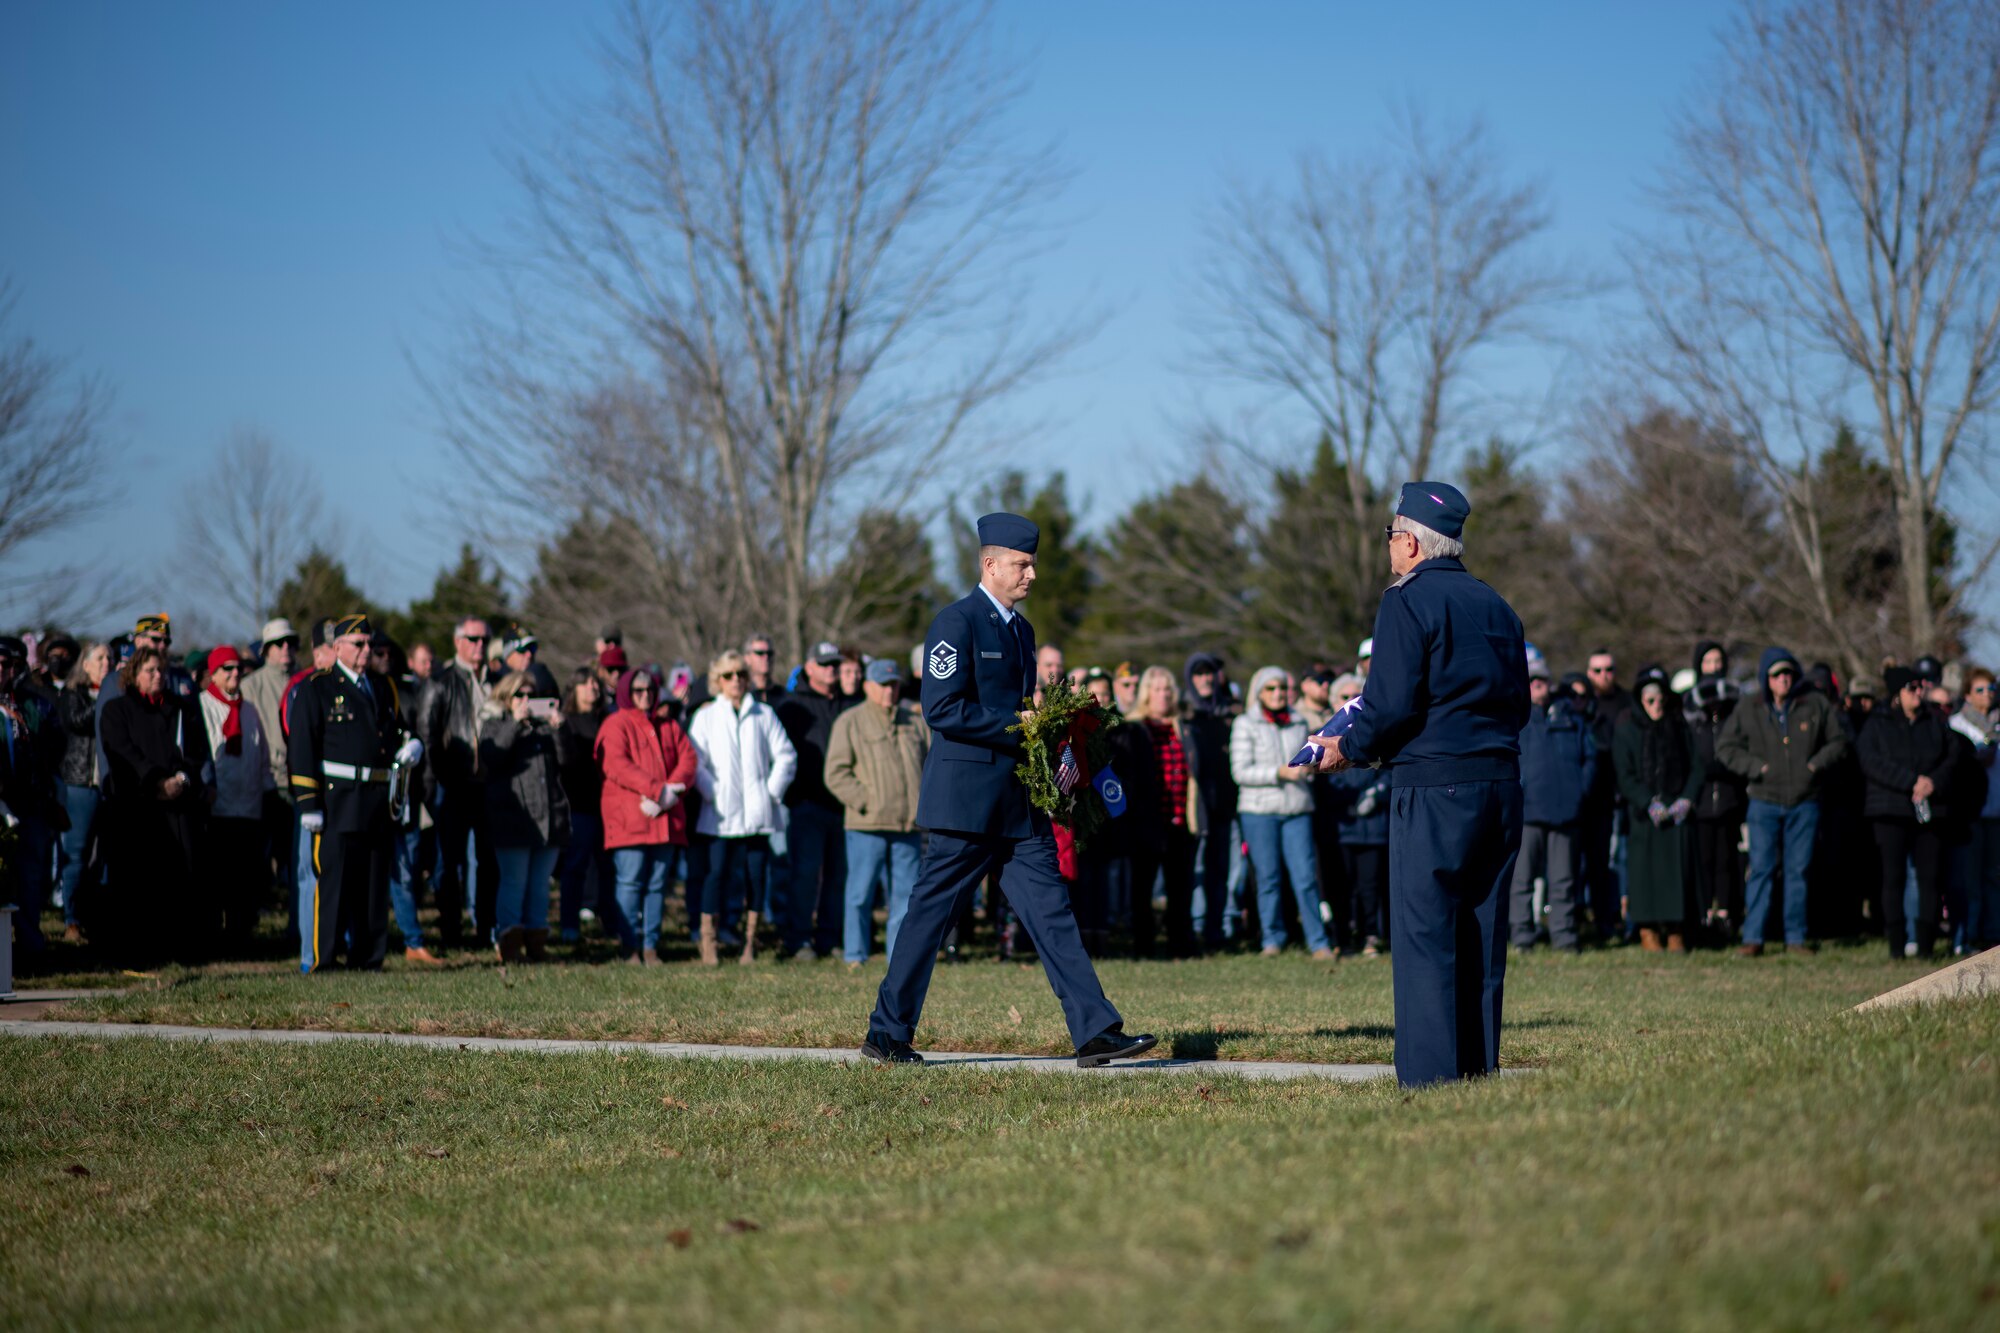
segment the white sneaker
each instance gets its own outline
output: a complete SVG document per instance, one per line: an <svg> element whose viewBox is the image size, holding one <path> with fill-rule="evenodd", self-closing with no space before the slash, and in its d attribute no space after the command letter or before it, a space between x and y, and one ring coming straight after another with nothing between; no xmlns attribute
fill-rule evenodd
<svg viewBox="0 0 2000 1333"><path fill-rule="evenodd" d="M1917 956L1918 948L1914 941L1907 941L1904 946L1903 951L1904 958L1913 958Z"/></svg>
<svg viewBox="0 0 2000 1333"><path fill-rule="evenodd" d="M597 915L592 908L585 907L580 909L579 914L580 920L586 922L593 922L597 919Z"/></svg>

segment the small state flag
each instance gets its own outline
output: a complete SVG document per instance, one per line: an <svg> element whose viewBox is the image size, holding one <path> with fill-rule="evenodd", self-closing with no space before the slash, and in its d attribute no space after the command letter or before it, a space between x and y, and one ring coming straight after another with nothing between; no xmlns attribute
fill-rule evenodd
<svg viewBox="0 0 2000 1333"><path fill-rule="evenodd" d="M1055 776L1058 789L1066 795L1081 780L1081 772L1075 758L1071 744L1065 741L1061 749L1059 765Z"/></svg>

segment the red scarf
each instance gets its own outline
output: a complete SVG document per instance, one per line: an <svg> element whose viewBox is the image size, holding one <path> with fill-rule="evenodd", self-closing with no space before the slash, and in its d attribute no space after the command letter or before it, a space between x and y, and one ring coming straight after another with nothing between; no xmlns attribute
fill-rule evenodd
<svg viewBox="0 0 2000 1333"><path fill-rule="evenodd" d="M225 752L233 757L242 754L241 713L242 698L240 694L233 698L224 695L212 680L205 688L208 694L225 704L228 710L222 729Z"/></svg>
<svg viewBox="0 0 2000 1333"><path fill-rule="evenodd" d="M1280 727L1289 727L1292 723L1292 717L1289 709L1274 711L1260 705L1266 720Z"/></svg>

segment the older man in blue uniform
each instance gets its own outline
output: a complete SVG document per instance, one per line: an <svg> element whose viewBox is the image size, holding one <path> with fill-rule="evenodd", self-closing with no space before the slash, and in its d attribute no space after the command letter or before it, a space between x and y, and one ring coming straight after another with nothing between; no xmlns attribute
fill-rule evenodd
<svg viewBox="0 0 2000 1333"><path fill-rule="evenodd" d="M1065 883L1060 878L1051 821L1031 804L1014 770L1023 753L1015 726L1034 691L1035 635L1018 606L1034 582L1039 529L1024 517L999 512L979 519L981 581L976 590L938 613L925 640L921 704L934 738L923 769L915 823L929 832L925 854L860 1053L883 1063L922 1063L911 1044L942 940L982 880L996 870L1008 901L1029 935L1064 1013L1080 1066L1095 1067L1152 1049L1155 1036L1125 1034L1119 1013L1106 998L1081 940Z"/></svg>
<svg viewBox="0 0 2000 1333"><path fill-rule="evenodd" d="M1397 1074L1405 1086L1420 1086L1497 1069L1506 943L1503 915L1522 835L1523 793L1519 778L1519 736L1529 712L1525 642L1520 618L1496 592L1465 571L1460 537L1471 506L1458 490L1441 482L1413 482L1404 487L1387 537L1395 582L1385 594L1374 626L1372 663L1359 715L1348 734L1326 747L1320 765L1386 764L1391 788L1389 850Z"/></svg>

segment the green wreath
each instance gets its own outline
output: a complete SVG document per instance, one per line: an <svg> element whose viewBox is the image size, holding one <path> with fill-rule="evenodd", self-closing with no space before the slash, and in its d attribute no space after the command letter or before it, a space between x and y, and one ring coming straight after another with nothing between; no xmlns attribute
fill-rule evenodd
<svg viewBox="0 0 2000 1333"><path fill-rule="evenodd" d="M1015 770L1033 805L1070 830L1077 850L1082 850L1110 819L1102 799L1090 780L1109 766L1111 755L1109 733L1122 721L1115 712L1098 703L1090 693L1074 688L1065 675L1045 685L1040 703L1023 705L1033 710L1027 723L1017 722L1010 730L1022 733L1024 757ZM1065 793L1058 784L1056 774L1064 742L1074 745L1081 739L1082 751L1074 753L1086 776Z"/></svg>

